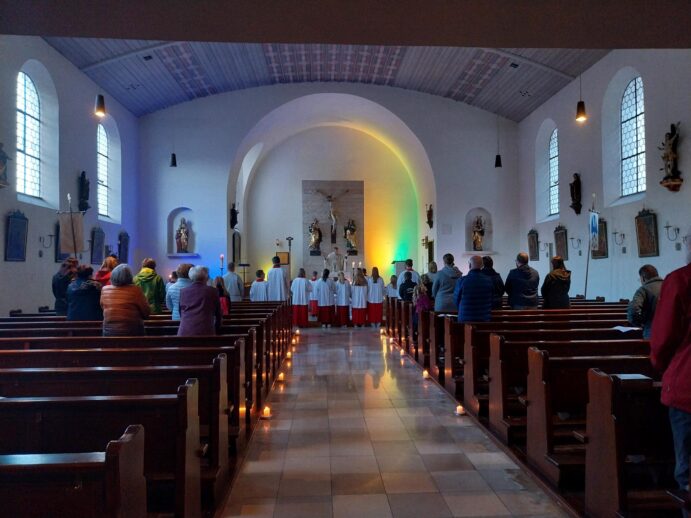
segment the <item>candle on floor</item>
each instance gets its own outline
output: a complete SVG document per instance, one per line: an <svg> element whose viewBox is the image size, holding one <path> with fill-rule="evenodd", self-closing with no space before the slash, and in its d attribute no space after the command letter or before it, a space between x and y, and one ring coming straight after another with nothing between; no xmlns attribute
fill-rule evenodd
<svg viewBox="0 0 691 518"><path fill-rule="evenodd" d="M394 338L392 337L390 338L389 339L390 343L393 343L394 342Z"/></svg>
<svg viewBox="0 0 691 518"><path fill-rule="evenodd" d="M296 335L300 335L300 329L296 329L295 333Z"/></svg>
<svg viewBox="0 0 691 518"><path fill-rule="evenodd" d="M292 352L290 351L289 350L286 354L286 356L288 359L292 358Z"/></svg>
<svg viewBox="0 0 691 518"><path fill-rule="evenodd" d="M405 354L405 351L402 347L400 350L400 355L402 358Z"/></svg>
<svg viewBox="0 0 691 518"><path fill-rule="evenodd" d="M423 370L423 379L429 379L429 374L428 370Z"/></svg>
<svg viewBox="0 0 691 518"><path fill-rule="evenodd" d="M262 412L261 418L266 419L270 419L271 417L271 411L269 406L265 406Z"/></svg>
<svg viewBox="0 0 691 518"><path fill-rule="evenodd" d="M292 343L294 346L297 342L296 338L293 338L291 343Z"/></svg>
<svg viewBox="0 0 691 518"><path fill-rule="evenodd" d="M278 380L279 382L283 382L285 380L285 376L283 372L280 372L278 376Z"/></svg>
<svg viewBox="0 0 691 518"><path fill-rule="evenodd" d="M292 348L292 352L295 352L296 351L296 347L293 346Z"/></svg>
<svg viewBox="0 0 691 518"><path fill-rule="evenodd" d="M456 406L455 415L460 416L465 415L466 413L464 407L461 405Z"/></svg>

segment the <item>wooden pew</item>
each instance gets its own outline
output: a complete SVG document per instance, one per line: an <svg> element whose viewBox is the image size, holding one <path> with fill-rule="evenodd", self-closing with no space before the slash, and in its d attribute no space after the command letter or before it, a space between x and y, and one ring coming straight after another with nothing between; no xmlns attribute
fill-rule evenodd
<svg viewBox="0 0 691 518"><path fill-rule="evenodd" d="M518 400L519 395L525 395L528 371L527 350L534 345L549 352L551 356L580 356L643 355L649 354L649 341L639 339L623 340L592 340L542 341L538 343L531 341L507 341L504 335L491 333L490 340L489 392L489 429L507 445L524 442L526 425L526 409Z"/></svg>
<svg viewBox="0 0 691 518"><path fill-rule="evenodd" d="M464 324L457 322L456 316L446 316L443 320L444 342L444 346L446 353L446 361L445 365L446 373L446 379L450 381L446 386L447 390L457 399L463 399L463 378L464 352L463 348L464 330Z"/></svg>
<svg viewBox="0 0 691 518"><path fill-rule="evenodd" d="M418 360L417 347L417 332L414 325L415 307L413 303L405 303L406 319L406 329L405 333L406 337L406 341L405 346L407 351L416 361Z"/></svg>
<svg viewBox="0 0 691 518"><path fill-rule="evenodd" d="M585 507L587 515L595 517L627 516L644 511L651 515L667 510L677 509L677 504L665 490L676 486L673 476L674 464L674 450L667 408L660 403L660 389L651 378L638 374L617 374L609 375L598 369L588 371L588 392L585 465Z"/></svg>
<svg viewBox="0 0 691 518"><path fill-rule="evenodd" d="M439 312L429 311L429 339L430 375L436 379L440 384L448 389L449 378L446 373L446 368L448 355L445 349L444 340L444 317Z"/></svg>
<svg viewBox="0 0 691 518"><path fill-rule="evenodd" d="M3 516L34 518L66 517L75 518L90 518L97 516L107 518L147 518L146 483L144 476L144 428L139 425L130 425L119 439L108 441L104 451L81 453L21 454L0 455L0 492L1 512Z"/></svg>
<svg viewBox="0 0 691 518"><path fill-rule="evenodd" d="M0 399L0 454L37 453L84 453L101 450L103 444L116 437L132 422L141 424L145 428L144 471L147 481L148 512L174 511L176 517L201 517L198 399L198 385L196 380L189 380L178 388L177 394L163 395L9 398Z"/></svg>
<svg viewBox="0 0 691 518"><path fill-rule="evenodd" d="M418 329L417 340L415 344L415 360L425 369L430 370L430 337L429 333L430 323L430 311L422 311L418 317Z"/></svg>
<svg viewBox="0 0 691 518"><path fill-rule="evenodd" d="M527 407L527 426L526 461L551 483L560 488L582 488L584 482L585 460L585 448L576 438L585 431L586 406L588 398L588 369L597 368L611 372L651 374L652 369L648 355L614 356L551 357L549 353L534 347L528 350L527 398L521 399Z"/></svg>

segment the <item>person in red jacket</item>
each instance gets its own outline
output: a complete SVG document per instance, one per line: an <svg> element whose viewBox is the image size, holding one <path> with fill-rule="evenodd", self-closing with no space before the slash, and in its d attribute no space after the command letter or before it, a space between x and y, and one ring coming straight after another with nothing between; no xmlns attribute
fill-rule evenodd
<svg viewBox="0 0 691 518"><path fill-rule="evenodd" d="M691 227L685 237L687 265L674 271L667 276L662 285L652 326L651 341L651 360L654 367L663 373L661 402L668 406L676 457L675 477L681 489L689 489L689 459L691 455Z"/></svg>

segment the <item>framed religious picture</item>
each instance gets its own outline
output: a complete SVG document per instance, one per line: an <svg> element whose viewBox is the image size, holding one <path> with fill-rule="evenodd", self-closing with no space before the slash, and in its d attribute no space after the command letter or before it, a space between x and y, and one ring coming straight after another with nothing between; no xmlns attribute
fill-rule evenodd
<svg viewBox="0 0 691 518"><path fill-rule="evenodd" d="M276 252L276 256L279 257L281 266L282 265L288 265L290 261L289 252Z"/></svg>
<svg viewBox="0 0 691 518"><path fill-rule="evenodd" d="M608 251L607 228L607 222L603 218L599 218L598 225L598 244L597 249L591 249L591 257L594 259L600 259L608 257Z"/></svg>
<svg viewBox="0 0 691 518"><path fill-rule="evenodd" d="M129 234L124 230L119 233L118 238L118 249L117 253L119 262L122 263L128 263L129 247Z"/></svg>
<svg viewBox="0 0 691 518"><path fill-rule="evenodd" d="M561 256L565 261L568 260L568 244L567 231L566 227L560 225L555 228L554 232L555 248L555 252L557 256Z"/></svg>
<svg viewBox="0 0 691 518"><path fill-rule="evenodd" d="M528 249L529 257L530 261L539 261L539 245L538 234L537 230L533 229L528 232Z"/></svg>
<svg viewBox="0 0 691 518"><path fill-rule="evenodd" d="M104 261L105 234L103 230L99 227L95 227L92 231L91 240L91 256L90 263L99 265Z"/></svg>
<svg viewBox="0 0 691 518"><path fill-rule="evenodd" d="M60 263L69 257L70 257L70 253L61 253L60 230L60 223L58 222L55 227L55 241L56 245L55 252L55 262Z"/></svg>
<svg viewBox="0 0 691 518"><path fill-rule="evenodd" d="M28 232L28 218L22 212L18 211L11 212L7 217L5 241L5 261L18 262L26 261L27 236Z"/></svg>
<svg viewBox="0 0 691 518"><path fill-rule="evenodd" d="M659 252L657 226L656 214L649 210L644 209L638 213L635 219L635 223L638 249L638 257L650 257L659 256Z"/></svg>

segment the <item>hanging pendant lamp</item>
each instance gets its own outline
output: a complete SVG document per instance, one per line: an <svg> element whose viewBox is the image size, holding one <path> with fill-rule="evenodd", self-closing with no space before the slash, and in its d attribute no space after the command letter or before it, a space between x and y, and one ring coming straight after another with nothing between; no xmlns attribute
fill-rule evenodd
<svg viewBox="0 0 691 518"><path fill-rule="evenodd" d="M97 95L94 111L94 113L97 117L102 118L106 115L106 110L104 96L101 94Z"/></svg>
<svg viewBox="0 0 691 518"><path fill-rule="evenodd" d="M576 121L581 124L587 121L587 117L585 104L582 98L582 76L579 76L579 100L577 104L576 117Z"/></svg>
<svg viewBox="0 0 691 518"><path fill-rule="evenodd" d="M177 162L176 153L171 153L170 162L170 167L177 167Z"/></svg>
<svg viewBox="0 0 691 518"><path fill-rule="evenodd" d="M497 153L495 157L495 162L494 167L497 168L502 168L502 160L500 152L500 145L499 126L499 122L498 115L496 120L497 124Z"/></svg>

